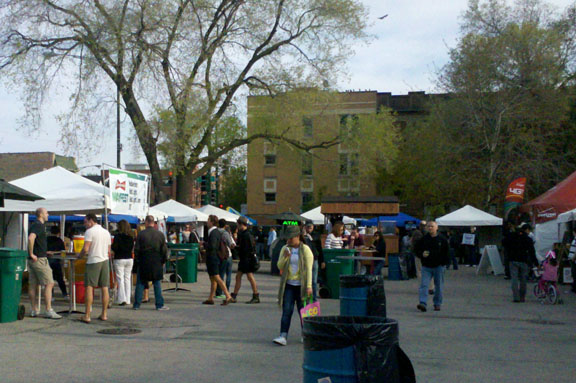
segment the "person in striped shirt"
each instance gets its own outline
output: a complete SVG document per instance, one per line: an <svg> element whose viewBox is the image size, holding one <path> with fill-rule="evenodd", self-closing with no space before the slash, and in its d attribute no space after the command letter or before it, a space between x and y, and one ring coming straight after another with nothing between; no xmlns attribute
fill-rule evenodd
<svg viewBox="0 0 576 383"><path fill-rule="evenodd" d="M344 230L344 225L340 222L333 225L332 232L327 236L324 247L327 249L339 249L343 248L343 241L342 237Z"/></svg>

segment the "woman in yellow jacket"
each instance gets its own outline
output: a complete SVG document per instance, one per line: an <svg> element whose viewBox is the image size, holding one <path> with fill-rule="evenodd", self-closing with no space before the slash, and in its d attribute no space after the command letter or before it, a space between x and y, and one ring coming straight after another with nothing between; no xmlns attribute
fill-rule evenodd
<svg viewBox="0 0 576 383"><path fill-rule="evenodd" d="M281 330L280 336L274 339L274 343L284 346L287 344L287 339L295 304L298 309L298 315L303 307L303 302L308 297L312 296L312 269L314 260L312 251L305 243L299 227L295 226L285 228L283 237L287 240L287 244L282 248L278 262L278 267L281 272L281 279L278 298L279 304L282 308Z"/></svg>

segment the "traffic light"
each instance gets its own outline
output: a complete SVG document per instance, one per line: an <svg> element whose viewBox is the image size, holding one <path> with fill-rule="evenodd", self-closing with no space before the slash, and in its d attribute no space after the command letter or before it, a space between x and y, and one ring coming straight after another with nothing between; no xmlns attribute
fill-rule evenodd
<svg viewBox="0 0 576 383"><path fill-rule="evenodd" d="M210 204L215 205L217 205L218 201L217 200L218 198L217 191L216 189L212 189L210 192Z"/></svg>
<svg viewBox="0 0 576 383"><path fill-rule="evenodd" d="M200 189L202 193L203 194L208 191L208 179L206 175L202 175L204 176L201 176L200 185Z"/></svg>

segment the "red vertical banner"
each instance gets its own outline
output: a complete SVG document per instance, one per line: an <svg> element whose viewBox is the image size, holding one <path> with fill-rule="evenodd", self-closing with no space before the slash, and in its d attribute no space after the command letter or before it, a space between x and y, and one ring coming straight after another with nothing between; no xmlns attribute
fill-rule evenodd
<svg viewBox="0 0 576 383"><path fill-rule="evenodd" d="M522 204L524 199L526 183L527 179L525 177L521 177L516 179L510 183L506 191L506 194L504 208L504 216L507 217L510 212L515 208Z"/></svg>

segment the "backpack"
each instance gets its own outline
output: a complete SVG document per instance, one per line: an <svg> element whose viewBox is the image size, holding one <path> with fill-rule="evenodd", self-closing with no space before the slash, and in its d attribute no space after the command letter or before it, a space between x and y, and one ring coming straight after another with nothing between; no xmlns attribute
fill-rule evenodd
<svg viewBox="0 0 576 383"><path fill-rule="evenodd" d="M218 251L218 257L223 261L229 258L229 252L228 247L225 240L225 234L221 232L221 237L219 246Z"/></svg>

